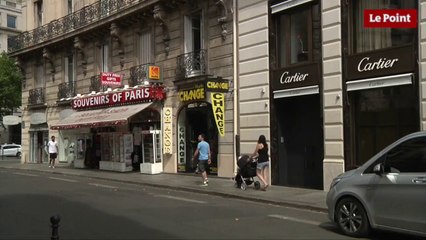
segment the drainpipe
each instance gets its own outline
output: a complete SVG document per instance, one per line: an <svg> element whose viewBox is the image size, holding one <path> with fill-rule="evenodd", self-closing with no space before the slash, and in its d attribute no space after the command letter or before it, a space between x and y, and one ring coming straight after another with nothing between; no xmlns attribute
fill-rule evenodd
<svg viewBox="0 0 426 240"><path fill-rule="evenodd" d="M236 136L240 134L239 127L239 109L238 105L239 101L238 95L239 95L239 78L238 71L239 73L238 60L238 25L237 20L238 22L237 9L237 0L233 0L233 8L232 6L233 14L233 65L234 69L233 74L233 94L234 100L233 98L234 108L233 116L234 122L234 175L237 171L237 163L236 159L238 158L237 154L237 150L236 145L237 147Z"/></svg>

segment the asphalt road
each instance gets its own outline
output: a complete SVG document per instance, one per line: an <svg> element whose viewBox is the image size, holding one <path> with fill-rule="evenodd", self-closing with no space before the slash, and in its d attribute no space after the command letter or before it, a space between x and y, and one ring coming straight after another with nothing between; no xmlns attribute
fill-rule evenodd
<svg viewBox="0 0 426 240"><path fill-rule="evenodd" d="M328 220L324 213L308 211L215 196L145 187L124 183L56 174L13 170L0 170L0 239L51 239L50 216L59 215L61 219L59 230L60 239L352 239L338 233L336 228ZM386 233L375 233L371 239L406 239L411 237Z"/></svg>

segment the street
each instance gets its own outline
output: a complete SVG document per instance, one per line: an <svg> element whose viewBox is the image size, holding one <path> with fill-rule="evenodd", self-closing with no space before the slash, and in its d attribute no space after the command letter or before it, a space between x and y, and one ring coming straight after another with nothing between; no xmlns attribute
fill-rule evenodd
<svg viewBox="0 0 426 240"><path fill-rule="evenodd" d="M352 239L338 233L337 229L329 222L325 213L316 212L252 202L203 194L168 190L141 186L125 183L50 173L0 169L0 239L51 239L50 217L57 214L61 217L59 232L60 239ZM371 239L416 239L409 236L383 232L373 234Z"/></svg>

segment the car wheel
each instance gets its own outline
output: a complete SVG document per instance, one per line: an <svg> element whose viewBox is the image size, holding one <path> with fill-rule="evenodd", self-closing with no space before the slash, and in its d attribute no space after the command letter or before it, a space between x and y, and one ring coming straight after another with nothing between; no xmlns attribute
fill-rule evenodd
<svg viewBox="0 0 426 240"><path fill-rule="evenodd" d="M369 221L365 210L361 203L357 200L353 198L343 198L338 204L335 212L335 216L336 222L340 230L345 234L349 236L356 237L361 237L367 235L370 229Z"/></svg>
<svg viewBox="0 0 426 240"><path fill-rule="evenodd" d="M16 155L17 158L20 158L21 156L21 152L18 152Z"/></svg>

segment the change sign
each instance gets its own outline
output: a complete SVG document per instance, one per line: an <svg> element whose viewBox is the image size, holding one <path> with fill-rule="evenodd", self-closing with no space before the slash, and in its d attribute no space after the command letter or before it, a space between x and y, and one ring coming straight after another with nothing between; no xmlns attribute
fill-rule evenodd
<svg viewBox="0 0 426 240"><path fill-rule="evenodd" d="M213 112L218 130L218 131L221 137L225 136L225 98L224 93L219 93L215 92L217 93L211 93L212 104Z"/></svg>

